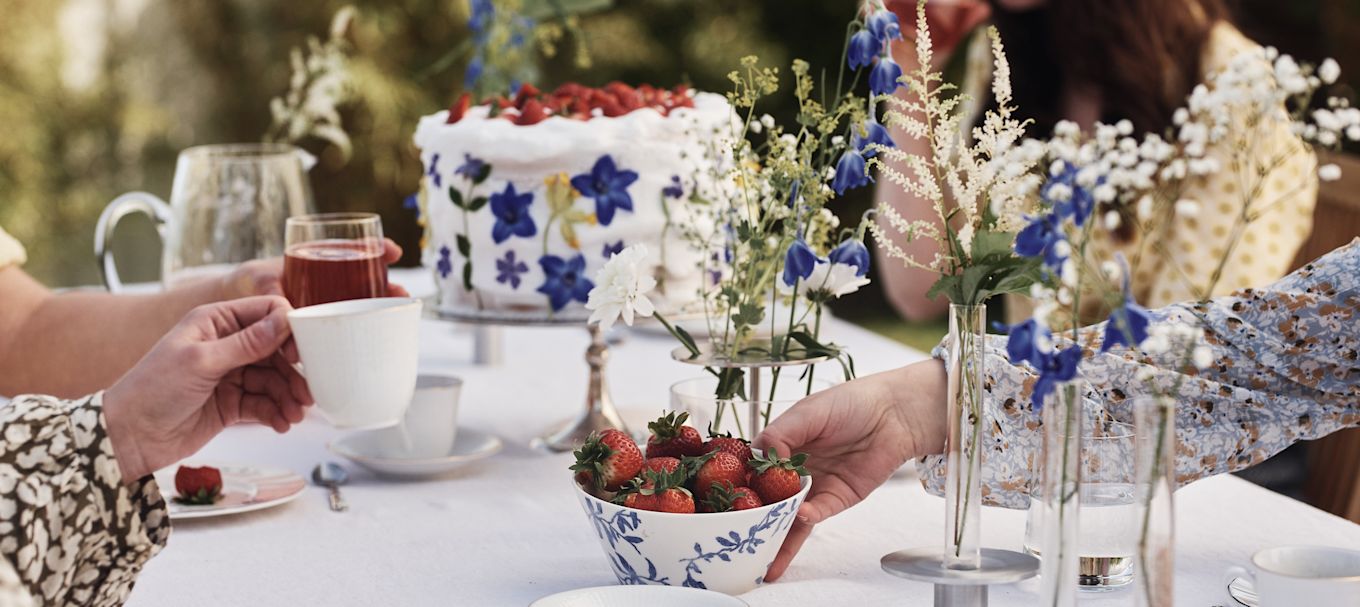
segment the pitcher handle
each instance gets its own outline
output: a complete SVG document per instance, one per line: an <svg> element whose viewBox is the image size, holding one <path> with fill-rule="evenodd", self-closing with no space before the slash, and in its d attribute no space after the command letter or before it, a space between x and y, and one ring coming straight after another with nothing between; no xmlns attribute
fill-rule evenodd
<svg viewBox="0 0 1360 607"><path fill-rule="evenodd" d="M116 226L127 215L140 212L151 218L163 243L165 239L165 227L171 220L171 209L165 202L155 195L144 192L130 192L115 198L104 210L99 217L95 232L94 250L105 286L111 292L123 292L123 285L118 275L116 264L109 246Z"/></svg>

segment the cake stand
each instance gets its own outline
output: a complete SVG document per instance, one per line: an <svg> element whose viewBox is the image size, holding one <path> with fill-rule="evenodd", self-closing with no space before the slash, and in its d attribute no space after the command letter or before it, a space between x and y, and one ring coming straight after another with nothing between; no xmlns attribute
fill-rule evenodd
<svg viewBox="0 0 1360 607"><path fill-rule="evenodd" d="M502 327L584 327L590 335L590 345L586 348L585 359L589 367L589 378L584 410L574 417L551 429L530 444L534 447L556 452L571 451L582 443L593 432L612 428L628 432L610 397L603 369L608 358L608 346L598 326L586 323L590 312L579 309L551 313L540 310L488 310L466 307L443 308L439 306L429 306L435 318L472 324L479 328Z"/></svg>

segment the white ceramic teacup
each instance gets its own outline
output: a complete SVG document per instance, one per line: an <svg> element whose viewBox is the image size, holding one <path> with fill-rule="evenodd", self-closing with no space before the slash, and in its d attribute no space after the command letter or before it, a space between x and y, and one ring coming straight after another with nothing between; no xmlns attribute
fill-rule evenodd
<svg viewBox="0 0 1360 607"><path fill-rule="evenodd" d="M388 444L401 445L402 455L413 458L441 458L449 455L457 438L457 414L463 381L459 378L447 375L421 374L417 380L414 396L402 422L397 428L382 430L386 433L401 434L396 441L384 441Z"/></svg>
<svg viewBox="0 0 1360 607"><path fill-rule="evenodd" d="M1335 547L1313 546L1286 546L1263 549L1252 556L1250 568L1235 566L1229 568L1225 575L1224 584L1225 589L1236 577L1252 582L1261 607L1285 607L1306 605L1310 607L1360 607L1360 551Z"/></svg>
<svg viewBox="0 0 1360 607"><path fill-rule="evenodd" d="M401 421L413 396L417 373L421 301L413 298L373 298L329 303L293 310L288 316L302 363L302 370L320 411L334 425L341 428L377 428L395 425Z"/></svg>

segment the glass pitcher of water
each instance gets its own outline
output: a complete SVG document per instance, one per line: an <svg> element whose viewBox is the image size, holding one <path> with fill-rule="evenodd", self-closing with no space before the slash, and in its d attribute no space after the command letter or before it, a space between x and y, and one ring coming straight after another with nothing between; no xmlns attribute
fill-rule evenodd
<svg viewBox="0 0 1360 607"><path fill-rule="evenodd" d="M179 153L169 205L154 194L132 191L113 200L100 215L95 233L95 251L106 288L115 293L123 289L109 245L114 229L122 218L133 213L144 213L152 219L163 242L161 282L167 289L194 279L224 273L243 261L284 255L284 228L287 217L313 213L313 200L306 173L316 161L303 150L286 144L229 144L192 147Z"/></svg>

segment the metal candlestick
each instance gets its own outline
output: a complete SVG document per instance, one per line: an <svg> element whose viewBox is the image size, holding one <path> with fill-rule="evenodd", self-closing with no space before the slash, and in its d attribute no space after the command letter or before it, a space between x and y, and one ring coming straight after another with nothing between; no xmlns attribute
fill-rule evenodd
<svg viewBox="0 0 1360 607"><path fill-rule="evenodd" d="M700 344L700 354L694 355L684 347L675 348L671 354L673 359L683 363L710 368L741 368L746 370L748 395L749 438L754 439L761 429L761 410L766 401L761 396L761 381L762 369L772 369L790 366L812 365L830 360L830 356L826 355L804 358L773 359L767 354L761 353L772 351L769 340L755 341L744 349L744 353L731 358L725 354L714 352L709 343Z"/></svg>
<svg viewBox="0 0 1360 607"><path fill-rule="evenodd" d="M608 345L596 325L587 325L588 313L583 310L552 313L535 310L483 310L471 308L443 308L433 304L427 307L435 318L475 324L480 329L506 326L585 327L589 331L591 342L586 351L585 359L589 367L589 375L585 407L583 411L532 441L531 446L557 452L571 451L581 444L592 432L613 428L628 432L610 397L604 371L608 356ZM478 343L478 357L492 349L496 350L494 358L499 358L499 348Z"/></svg>

